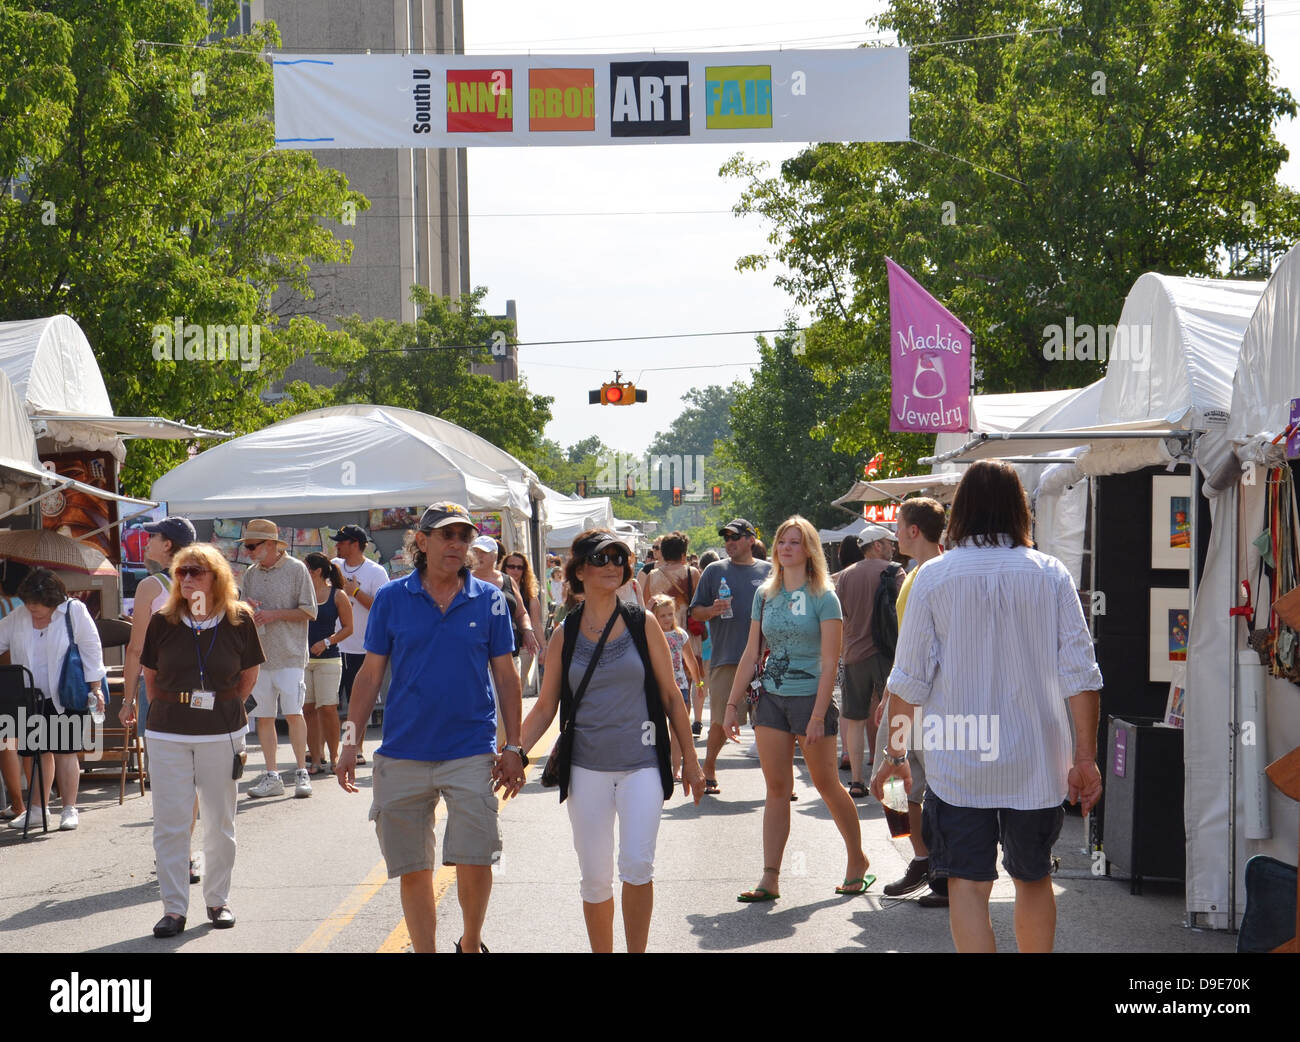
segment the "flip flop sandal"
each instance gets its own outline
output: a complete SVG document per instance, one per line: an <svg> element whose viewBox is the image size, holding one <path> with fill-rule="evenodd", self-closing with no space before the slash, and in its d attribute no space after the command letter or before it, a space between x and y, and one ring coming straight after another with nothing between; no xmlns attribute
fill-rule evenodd
<svg viewBox="0 0 1300 1042"><path fill-rule="evenodd" d="M865 798L869 793L867 785L862 782L852 782L848 788L849 795L855 799Z"/></svg>
<svg viewBox="0 0 1300 1042"><path fill-rule="evenodd" d="M705 784L704 793L710 795L718 795L721 791L716 779L705 778Z"/></svg>
<svg viewBox="0 0 1300 1042"><path fill-rule="evenodd" d="M835 887L835 894L843 896L853 896L865 894L874 883L877 877L871 874L855 879L846 879L842 886Z"/></svg>
<svg viewBox="0 0 1300 1042"><path fill-rule="evenodd" d="M367 762L363 754L360 751L356 754L355 763L356 766L364 766Z"/></svg>
<svg viewBox="0 0 1300 1042"><path fill-rule="evenodd" d="M779 899L780 895L767 890L761 887L757 887L751 890L743 892L737 897L737 901L741 903L754 903L773 902Z"/></svg>

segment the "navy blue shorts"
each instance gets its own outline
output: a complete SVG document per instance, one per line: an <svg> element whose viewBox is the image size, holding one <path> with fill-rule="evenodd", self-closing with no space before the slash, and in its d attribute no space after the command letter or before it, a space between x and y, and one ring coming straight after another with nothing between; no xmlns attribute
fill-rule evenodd
<svg viewBox="0 0 1300 1042"><path fill-rule="evenodd" d="M1024 882L1033 882L1050 875L1052 847L1062 830L1064 811L1061 806L1037 810L1017 810L1005 808L964 808L945 803L930 788L925 795L922 813L922 837L930 852L930 870L933 875L984 882L997 880L996 860L997 847L1000 842L1003 850L1002 866L1012 878Z"/></svg>

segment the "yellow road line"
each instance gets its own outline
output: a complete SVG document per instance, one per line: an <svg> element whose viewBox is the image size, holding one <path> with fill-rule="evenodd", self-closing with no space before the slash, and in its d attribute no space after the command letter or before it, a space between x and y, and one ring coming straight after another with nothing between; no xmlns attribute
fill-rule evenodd
<svg viewBox="0 0 1300 1042"><path fill-rule="evenodd" d="M405 953L411 944L409 931L403 917L377 951L384 954ZM455 878L455 867L444 865L439 868L434 877L434 887L435 909L441 901ZM530 759L537 750L548 752L558 733L558 714L547 731L529 751ZM526 780L533 766L531 762L524 770Z"/></svg>
<svg viewBox="0 0 1300 1042"><path fill-rule="evenodd" d="M313 932L296 951L300 953L324 952L335 937L350 923L365 904L379 892L388 880L386 865L382 860L370 870L366 877Z"/></svg>

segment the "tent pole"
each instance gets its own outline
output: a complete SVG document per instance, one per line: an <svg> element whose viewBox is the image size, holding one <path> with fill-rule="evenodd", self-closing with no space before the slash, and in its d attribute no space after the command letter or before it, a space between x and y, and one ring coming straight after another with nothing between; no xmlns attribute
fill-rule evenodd
<svg viewBox="0 0 1300 1042"><path fill-rule="evenodd" d="M1236 756L1240 695L1239 658L1240 653L1237 617L1232 616L1230 638L1231 649L1230 664L1232 670L1228 728L1229 745L1228 754L1229 785L1228 820L1229 873L1229 930L1236 930L1236 898L1237 882L1236 845ZM1240 479L1230 488L1233 497L1232 510L1230 573L1231 607L1235 607L1239 589L1239 546L1242 504ZM1252 604L1259 604L1263 589L1251 591Z"/></svg>

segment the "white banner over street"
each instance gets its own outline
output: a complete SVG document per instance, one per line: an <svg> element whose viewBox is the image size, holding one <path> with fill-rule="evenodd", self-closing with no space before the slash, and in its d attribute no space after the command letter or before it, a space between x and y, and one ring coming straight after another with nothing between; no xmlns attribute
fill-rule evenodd
<svg viewBox="0 0 1300 1042"><path fill-rule="evenodd" d="M658 54L510 56L420 55L276 55L274 61L276 143L279 148L429 148L475 146L520 146L849 141L903 141L909 138L908 51L898 48L860 48L848 50Z"/></svg>

